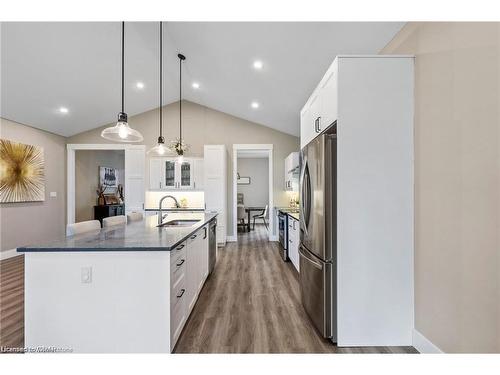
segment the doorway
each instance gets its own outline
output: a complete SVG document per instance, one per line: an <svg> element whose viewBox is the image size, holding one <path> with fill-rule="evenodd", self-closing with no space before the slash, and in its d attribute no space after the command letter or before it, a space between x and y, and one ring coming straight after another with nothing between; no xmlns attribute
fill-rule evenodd
<svg viewBox="0 0 500 375"><path fill-rule="evenodd" d="M274 240L271 228L273 228L273 215L269 214L273 211L273 144L234 144L233 149L233 213L232 217L233 227L234 241L238 241L238 233L246 233L254 231L254 215L255 217L256 228L260 231L265 231L265 235L269 241Z"/></svg>
<svg viewBox="0 0 500 375"><path fill-rule="evenodd" d="M81 150L124 150L124 179L125 213L134 212L141 212L144 210L145 190L145 169L146 165L145 156L145 145L118 144L67 144L67 224L75 223L76 217L76 151Z"/></svg>

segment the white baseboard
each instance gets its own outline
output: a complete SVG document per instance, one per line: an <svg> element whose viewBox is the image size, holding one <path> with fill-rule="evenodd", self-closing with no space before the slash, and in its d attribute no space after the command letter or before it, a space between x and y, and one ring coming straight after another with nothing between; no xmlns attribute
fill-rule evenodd
<svg viewBox="0 0 500 375"><path fill-rule="evenodd" d="M226 241L229 242L237 242L236 236L226 236Z"/></svg>
<svg viewBox="0 0 500 375"><path fill-rule="evenodd" d="M7 259L20 255L22 255L22 253L18 253L17 250L18 249L11 249L4 251L0 252L0 260L4 260Z"/></svg>
<svg viewBox="0 0 500 375"><path fill-rule="evenodd" d="M269 241L276 242L279 240L277 235L272 235L271 237L270 235Z"/></svg>
<svg viewBox="0 0 500 375"><path fill-rule="evenodd" d="M441 349L434 344L423 335L415 329L413 329L413 347L421 353L424 354L440 354L444 353Z"/></svg>

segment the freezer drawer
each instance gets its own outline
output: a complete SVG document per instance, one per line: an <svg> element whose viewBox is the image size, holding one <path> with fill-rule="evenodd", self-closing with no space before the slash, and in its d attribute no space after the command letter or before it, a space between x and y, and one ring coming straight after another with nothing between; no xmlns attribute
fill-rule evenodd
<svg viewBox="0 0 500 375"><path fill-rule="evenodd" d="M316 257L301 245L299 249L300 261L300 276L299 274L302 303L306 311L317 330L326 338L331 338L335 343L337 339L336 328L336 269L334 263L324 262Z"/></svg>

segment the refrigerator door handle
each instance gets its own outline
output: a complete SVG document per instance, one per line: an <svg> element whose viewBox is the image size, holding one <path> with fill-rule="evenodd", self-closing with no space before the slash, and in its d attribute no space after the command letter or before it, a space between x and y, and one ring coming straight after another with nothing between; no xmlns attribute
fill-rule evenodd
<svg viewBox="0 0 500 375"><path fill-rule="evenodd" d="M309 225L310 215L310 178L307 158L304 158L304 167L302 172L301 181L301 203L303 211L303 215L299 217L304 220L304 227L307 235L307 229Z"/></svg>
<svg viewBox="0 0 500 375"><path fill-rule="evenodd" d="M322 264L317 262L318 261L313 260L309 254L307 254L307 250L306 250L301 246L300 245L299 250L300 254L304 257L303 258L313 265L315 267L319 269L320 271L323 267Z"/></svg>

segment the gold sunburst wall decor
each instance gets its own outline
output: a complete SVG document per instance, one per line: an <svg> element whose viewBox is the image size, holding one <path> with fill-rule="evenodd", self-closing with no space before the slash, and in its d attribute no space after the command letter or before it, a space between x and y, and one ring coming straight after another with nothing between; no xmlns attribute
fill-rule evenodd
<svg viewBox="0 0 500 375"><path fill-rule="evenodd" d="M18 202L45 201L45 196L44 156L43 148L36 146L13 142L8 140L0 139L0 203Z"/></svg>

